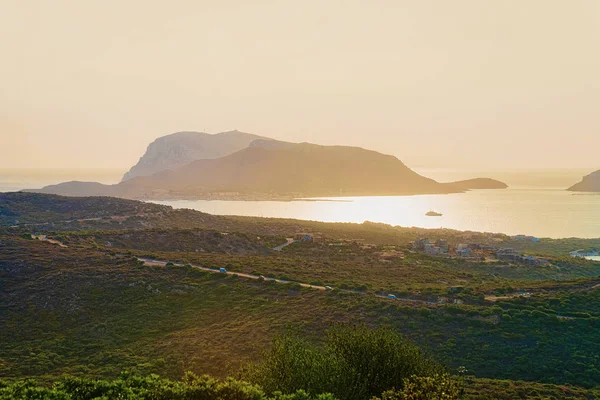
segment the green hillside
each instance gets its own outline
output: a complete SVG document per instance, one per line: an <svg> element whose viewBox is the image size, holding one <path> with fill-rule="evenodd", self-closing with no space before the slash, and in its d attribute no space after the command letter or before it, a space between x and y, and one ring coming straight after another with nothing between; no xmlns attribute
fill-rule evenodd
<svg viewBox="0 0 600 400"><path fill-rule="evenodd" d="M414 342L453 375L463 370L465 398L595 398L600 381L600 263L557 256L545 250L550 244L540 245L539 252L550 260L549 266L527 266L433 257L411 252L402 242L421 232L376 225L318 224L323 240L294 243L278 253L271 248L286 238L285 229L294 230L299 221L235 219L197 214L197 221L204 217L204 227L191 229L142 228L142 224L151 221L150 213L139 217L138 228L110 230L58 230L38 224L34 214L26 214L36 225L0 229L0 378L12 382L35 377L44 388L68 375L88 379L116 380L124 369L149 380L148 374L159 374L174 385L188 371L221 379L236 375L251 362L261 362L277 336L292 335L317 348L325 344L326 332L333 324L366 324L369 328L386 327ZM65 246L31 238L31 231L40 229ZM225 268L233 275L204 271L196 267ZM333 287L333 291L302 287L299 283ZM148 257L165 262L145 264L136 257ZM262 382L255 382L269 397L271 389ZM103 211L83 208L81 216ZM356 235L354 240L340 241L345 235ZM284 279L293 283L275 283L272 278ZM20 204L20 210L27 210L31 204ZM480 240L492 240L491 236L481 235ZM444 232L450 239L456 233Z"/></svg>

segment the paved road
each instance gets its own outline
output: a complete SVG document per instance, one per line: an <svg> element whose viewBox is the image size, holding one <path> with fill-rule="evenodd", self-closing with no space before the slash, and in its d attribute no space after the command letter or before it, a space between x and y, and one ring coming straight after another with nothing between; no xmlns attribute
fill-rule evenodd
<svg viewBox="0 0 600 400"><path fill-rule="evenodd" d="M285 284L296 283L303 287L315 289L324 291L328 289L324 286L320 286L297 282L284 280L269 277L261 276L266 281L272 281ZM138 257L138 261L139 260L145 263L145 265L156 266L165 266L168 262L154 259L146 258L142 258ZM240 277L257 280L262 278L260 275L255 275L236 272L228 271L224 274L231 275L236 275ZM216 273L223 273L218 269L210 268L198 265L191 264L193 268L196 268L204 271ZM178 266L182 266L187 265L183 263L172 263Z"/></svg>

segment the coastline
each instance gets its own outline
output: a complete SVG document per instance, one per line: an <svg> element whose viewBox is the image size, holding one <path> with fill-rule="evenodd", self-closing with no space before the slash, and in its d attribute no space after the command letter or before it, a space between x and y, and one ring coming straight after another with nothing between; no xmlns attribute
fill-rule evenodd
<svg viewBox="0 0 600 400"><path fill-rule="evenodd" d="M275 193L253 192L222 191L198 192L189 193L165 190L148 190L138 194L135 190L115 190L117 185L107 185L88 190L79 188L73 190L58 188L54 185L37 189L22 189L21 192L32 193L51 194L72 197L93 197L102 196L144 201L199 201L204 200L209 201L213 200L224 201L270 201L291 202L296 201L309 202L335 198L334 202L343 202L343 198L370 197L384 197L457 194L463 193L473 190L503 190L505 189L454 189L434 191L421 191L417 190L393 192L348 192L344 193L336 192L308 193Z"/></svg>
<svg viewBox="0 0 600 400"><path fill-rule="evenodd" d="M417 191L413 192L383 193L344 193L346 194L335 193L303 194L305 193L288 194L251 193L215 192L207 192L190 195L164 194L158 195L128 196L108 195L111 197L118 197L135 200L144 201L246 201L267 201L290 202L319 202L323 201L338 202L352 202L352 200L344 200L344 198L351 198L386 197L436 195L447 195L465 193L471 190L432 192L421 192ZM475 190L500 190L498 189L472 189ZM26 190L30 192L33 190Z"/></svg>
<svg viewBox="0 0 600 400"><path fill-rule="evenodd" d="M359 223L366 221L409 227L428 228L446 228L464 231L499 232L510 235L529 234L537 237L562 238L570 237L599 238L600 206L597 201L600 197L574 196L564 190L514 189L502 190L474 190L451 196L432 195L376 196L363 196L351 198L334 197L292 201L278 201L273 198L250 201L229 201L220 199L206 200L168 200L155 202L177 208L193 209L215 215L234 215L254 217L285 218L326 222ZM436 218L424 216L431 209L444 215ZM492 209L490 205L499 205ZM578 210L574 214L570 210Z"/></svg>

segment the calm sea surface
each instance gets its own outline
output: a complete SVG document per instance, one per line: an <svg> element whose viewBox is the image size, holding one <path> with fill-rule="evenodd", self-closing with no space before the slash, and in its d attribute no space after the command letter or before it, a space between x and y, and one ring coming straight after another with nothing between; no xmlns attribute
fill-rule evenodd
<svg viewBox="0 0 600 400"><path fill-rule="evenodd" d="M470 171L419 170L423 174L442 182L476 176L488 176L506 181L512 188L505 190L485 190L449 195L432 195L389 197L330 198L326 200L283 202L261 201L177 201L159 202L178 208L190 208L214 214L290 218L336 222L358 222L369 221L386 223L395 225L493 232L512 234L524 234L553 238L574 237L593 238L600 237L600 194L573 194L563 189L580 180L583 175L592 171L571 170L559 171L513 171L477 173ZM12 191L37 187L69 180L99 181L105 183L117 183L124 171L120 170L0 170L0 192ZM442 213L442 217L428 217L424 214L431 210Z"/></svg>
<svg viewBox="0 0 600 400"><path fill-rule="evenodd" d="M560 189L508 189L504 190L479 190L460 194L378 197L331 198L325 200L284 202L264 201L171 201L158 202L178 208L189 208L213 214L290 218L331 222L358 222L370 221L411 227L438 228L519 234L556 238L572 237L593 238L600 237L600 195L574 194ZM429 217L424 214L431 210L442 213L442 217Z"/></svg>

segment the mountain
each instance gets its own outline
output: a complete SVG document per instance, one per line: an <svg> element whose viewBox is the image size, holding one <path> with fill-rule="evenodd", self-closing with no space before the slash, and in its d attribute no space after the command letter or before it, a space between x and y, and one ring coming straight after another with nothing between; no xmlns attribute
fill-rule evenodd
<svg viewBox="0 0 600 400"><path fill-rule="evenodd" d="M440 193L449 191L444 186L411 170L395 157L355 147L337 146L322 146L306 143L295 144L291 143L257 141L247 148L225 157L211 160L199 160L186 165L174 171L166 171L147 177L140 177L127 183L131 185L126 190L135 188L147 192L154 190L164 190L186 196L206 192L272 193L280 195L303 196L364 195L412 194L417 193Z"/></svg>
<svg viewBox="0 0 600 400"><path fill-rule="evenodd" d="M582 181L574 185L566 190L572 191L585 192L600 192L600 170L598 170L584 177L583 177Z"/></svg>
<svg viewBox="0 0 600 400"><path fill-rule="evenodd" d="M70 181L53 185L49 185L39 190L24 190L24 192L32 192L48 194L63 195L75 197L90 196L118 196L118 185L108 185L95 182Z"/></svg>
<svg viewBox="0 0 600 400"><path fill-rule="evenodd" d="M137 199L178 199L185 198L288 199L304 197L388 195L454 193L476 188L507 187L500 182L482 179L452 183L440 183L420 175L410 169L395 157L357 147L339 146L323 146L307 143L292 143L269 140L256 140L246 148L221 158L196 160L176 169L165 170L149 176L139 176L122 182L117 185L105 185L83 182L69 182L46 187L35 192L58 194L71 196L100 195Z"/></svg>
<svg viewBox="0 0 600 400"><path fill-rule="evenodd" d="M453 182L447 184L460 190L487 189L505 189L509 186L503 182L496 180L488 178L477 178L473 179L465 180Z"/></svg>
<svg viewBox="0 0 600 400"><path fill-rule="evenodd" d="M138 176L147 176L164 170L175 169L191 162L201 159L213 159L222 157L233 153L249 146L254 140L267 138L235 130L214 134L189 131L177 132L157 139L149 145L145 153L136 164L123 176L122 182Z"/></svg>

